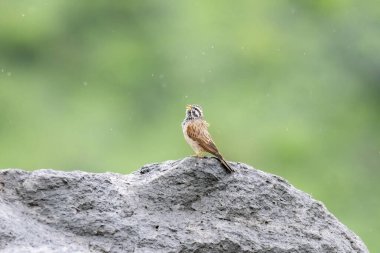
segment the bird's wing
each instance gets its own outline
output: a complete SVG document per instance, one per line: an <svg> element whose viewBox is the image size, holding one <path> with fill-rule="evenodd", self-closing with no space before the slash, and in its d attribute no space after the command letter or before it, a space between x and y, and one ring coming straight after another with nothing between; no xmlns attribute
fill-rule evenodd
<svg viewBox="0 0 380 253"><path fill-rule="evenodd" d="M222 157L221 156L209 133L207 129L209 123L205 122L199 122L197 121L190 124L189 124L186 130L187 131L187 135L193 140L197 142L204 150L218 157Z"/></svg>

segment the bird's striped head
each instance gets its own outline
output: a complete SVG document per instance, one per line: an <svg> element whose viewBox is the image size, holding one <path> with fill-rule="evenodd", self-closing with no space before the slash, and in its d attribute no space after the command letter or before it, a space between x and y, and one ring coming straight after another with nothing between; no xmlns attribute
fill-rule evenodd
<svg viewBox="0 0 380 253"><path fill-rule="evenodd" d="M196 119L201 118L203 118L203 113L202 108L198 105L187 105L186 108L186 120Z"/></svg>

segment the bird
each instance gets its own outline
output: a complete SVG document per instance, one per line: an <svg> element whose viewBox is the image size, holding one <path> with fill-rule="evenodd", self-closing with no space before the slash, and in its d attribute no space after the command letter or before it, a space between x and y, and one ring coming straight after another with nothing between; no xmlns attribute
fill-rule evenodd
<svg viewBox="0 0 380 253"><path fill-rule="evenodd" d="M195 156L200 157L206 152L211 154L215 156L221 163L229 174L235 171L225 160L218 150L208 130L209 124L205 121L202 108L198 105L192 104L194 105L186 105L186 115L184 120L182 123L182 128L185 140L191 147L195 151Z"/></svg>

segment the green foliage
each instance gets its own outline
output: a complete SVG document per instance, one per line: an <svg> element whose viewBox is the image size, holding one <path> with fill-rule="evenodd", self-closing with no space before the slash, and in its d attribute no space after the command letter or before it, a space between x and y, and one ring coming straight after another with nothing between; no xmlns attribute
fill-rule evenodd
<svg viewBox="0 0 380 253"><path fill-rule="evenodd" d="M380 207L378 179L380 175L380 119L379 114L380 96L380 10L377 2L331 1L220 1L216 2L194 1L129 1L125 2L99 1L84 2L31 0L27 1L2 0L0 6L0 168L15 167L28 169L51 168L68 170L107 171L130 173L143 164L188 156L193 153L183 139L180 126L186 103L197 103L202 105L216 143L227 159L245 162L265 171L281 175L298 187L324 202L335 215L363 238L370 250L379 249Z"/></svg>

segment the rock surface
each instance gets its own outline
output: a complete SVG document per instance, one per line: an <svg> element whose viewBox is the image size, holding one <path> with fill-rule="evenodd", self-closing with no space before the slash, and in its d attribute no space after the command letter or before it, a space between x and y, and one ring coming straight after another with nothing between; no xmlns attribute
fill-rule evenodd
<svg viewBox="0 0 380 253"><path fill-rule="evenodd" d="M331 215L321 203L314 200L308 195L296 189L279 177L259 171L241 163L231 163L238 172L228 175L216 159L185 158L181 160L147 165L130 175L107 173L98 174L81 172L65 172L50 170L40 170L32 172L17 170L4 170L0 172L0 252L56 253L67 252L198 252L254 252L258 253L281 252L368 252L362 241Z"/></svg>

